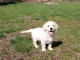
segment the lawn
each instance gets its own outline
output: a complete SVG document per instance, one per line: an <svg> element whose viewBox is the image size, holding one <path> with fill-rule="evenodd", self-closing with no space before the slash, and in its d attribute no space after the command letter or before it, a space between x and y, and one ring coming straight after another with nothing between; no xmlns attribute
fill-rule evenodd
<svg viewBox="0 0 80 60"><path fill-rule="evenodd" d="M20 3L12 4L1 6L0 7L0 60L8 60L6 59L11 60L79 60L80 58L80 2L63 2L56 4L48 5L41 3ZM50 21L48 20L56 21L59 26L57 33L57 36L54 42L53 43L53 51L46 50L48 51L44 52L41 52L41 46L39 43L39 48L37 49L35 49L32 43L31 35L29 34L20 34L20 31L32 28L39 27L39 26L41 27L46 21Z"/></svg>

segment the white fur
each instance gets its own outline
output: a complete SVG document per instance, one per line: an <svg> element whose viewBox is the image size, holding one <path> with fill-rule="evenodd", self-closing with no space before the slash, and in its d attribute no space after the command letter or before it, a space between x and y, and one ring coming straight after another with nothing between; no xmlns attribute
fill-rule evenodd
<svg viewBox="0 0 80 60"><path fill-rule="evenodd" d="M53 50L52 47L52 43L55 36L55 32L56 32L58 27L57 23L52 21L49 21L45 23L42 27L43 28L36 28L24 31L19 32L22 33L29 33L30 32L32 36L34 46L36 47L34 48L38 48L37 41L40 41L42 46L42 51L46 51L46 47L45 49L46 45L44 44L48 44L48 48L49 50ZM51 34L49 34L49 32L50 30L54 32ZM52 30L51 29L52 27Z"/></svg>

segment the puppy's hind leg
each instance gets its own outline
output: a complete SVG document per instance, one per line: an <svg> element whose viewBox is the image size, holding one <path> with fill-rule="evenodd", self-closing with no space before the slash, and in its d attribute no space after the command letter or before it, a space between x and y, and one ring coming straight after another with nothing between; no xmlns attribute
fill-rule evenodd
<svg viewBox="0 0 80 60"><path fill-rule="evenodd" d="M33 39L33 43L36 49L37 48L38 48L37 42L38 41Z"/></svg>

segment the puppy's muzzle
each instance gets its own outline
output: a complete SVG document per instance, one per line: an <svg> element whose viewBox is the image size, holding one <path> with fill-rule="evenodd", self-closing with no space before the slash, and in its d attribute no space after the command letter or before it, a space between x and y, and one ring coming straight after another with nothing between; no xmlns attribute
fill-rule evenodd
<svg viewBox="0 0 80 60"><path fill-rule="evenodd" d="M53 28L50 28L50 31L53 31Z"/></svg>

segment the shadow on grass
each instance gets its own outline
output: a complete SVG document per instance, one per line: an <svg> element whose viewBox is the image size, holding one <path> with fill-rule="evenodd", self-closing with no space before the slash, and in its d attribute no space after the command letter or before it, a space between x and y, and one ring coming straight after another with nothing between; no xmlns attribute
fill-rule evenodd
<svg viewBox="0 0 80 60"><path fill-rule="evenodd" d="M52 48L60 46L60 45L64 43L61 41L53 41L52 46ZM46 48L48 48L48 44L46 44Z"/></svg>
<svg viewBox="0 0 80 60"><path fill-rule="evenodd" d="M52 48L60 46L62 44L64 43L61 41L55 41L57 42L53 41L52 46Z"/></svg>
<svg viewBox="0 0 80 60"><path fill-rule="evenodd" d="M2 2L1 1L0 6L10 5L8 4L15 4L20 3L22 2L12 1L10 2Z"/></svg>

